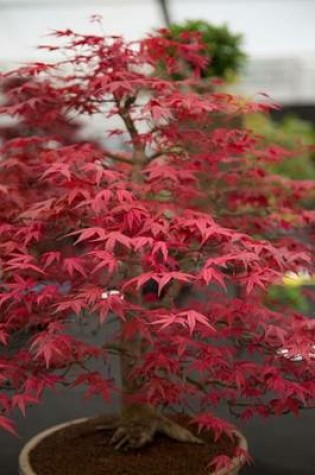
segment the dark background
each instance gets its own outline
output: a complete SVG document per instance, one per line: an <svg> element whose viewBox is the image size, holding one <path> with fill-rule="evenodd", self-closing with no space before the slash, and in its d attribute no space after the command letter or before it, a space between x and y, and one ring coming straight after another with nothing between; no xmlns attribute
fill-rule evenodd
<svg viewBox="0 0 315 475"><path fill-rule="evenodd" d="M264 420L254 419L239 427L248 440L251 455L254 460L253 464L243 469L242 475L315 475L315 440L314 436L315 418L315 411L306 411L298 417L286 416ZM64 422L71 419L98 414L104 412L108 413L118 409L117 404L106 404L98 398L88 401L82 400L82 389L68 391L64 390L46 394L41 404L28 410L26 418L20 415L16 416L20 437L16 438L12 435L3 431L0 432L0 450L1 458L0 475L18 475L18 457L20 449L30 437L52 425ZM220 415L227 416L222 408Z"/></svg>
<svg viewBox="0 0 315 475"><path fill-rule="evenodd" d="M280 120L284 117L288 115L293 115L303 120L310 122L315 126L315 105L309 104L310 105L291 104L283 106L280 110L273 110L270 115L276 120Z"/></svg>

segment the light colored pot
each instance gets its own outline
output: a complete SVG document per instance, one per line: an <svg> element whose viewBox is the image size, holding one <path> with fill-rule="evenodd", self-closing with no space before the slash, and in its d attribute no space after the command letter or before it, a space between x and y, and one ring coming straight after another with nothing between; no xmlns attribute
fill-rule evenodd
<svg viewBox="0 0 315 475"><path fill-rule="evenodd" d="M40 474L34 471L31 465L30 460L30 452L45 438L55 432L71 426L72 425L81 423L85 422L89 420L89 418L80 418L72 421L56 425L45 430L41 432L29 440L23 448L20 454L19 459L19 475L43 475L45 474ZM209 475L238 475L240 470L244 464L244 457L240 456L241 457L235 457L232 461L232 465L228 470L224 469L219 470L215 472L210 472ZM243 435L239 432L235 432L239 440L239 447L245 451L248 449L247 442Z"/></svg>

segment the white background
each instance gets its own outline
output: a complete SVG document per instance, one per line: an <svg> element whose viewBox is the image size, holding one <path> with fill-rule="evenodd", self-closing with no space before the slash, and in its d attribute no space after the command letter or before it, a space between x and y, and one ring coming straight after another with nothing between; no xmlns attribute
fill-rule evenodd
<svg viewBox="0 0 315 475"><path fill-rule="evenodd" d="M187 19L202 19L218 24L227 23L233 31L244 33L244 47L251 60L242 87L250 93L257 91L268 91L275 99L284 102L315 102L315 0L168 0L172 20L177 22ZM135 39L156 27L163 25L163 20L157 0L0 0L0 68L4 69L17 63L33 59L43 59L43 52L36 50L36 45L52 41L44 35L50 30L70 27L81 32L97 31L97 26L89 23L88 18L93 14L102 14L105 33L122 34L129 38Z"/></svg>

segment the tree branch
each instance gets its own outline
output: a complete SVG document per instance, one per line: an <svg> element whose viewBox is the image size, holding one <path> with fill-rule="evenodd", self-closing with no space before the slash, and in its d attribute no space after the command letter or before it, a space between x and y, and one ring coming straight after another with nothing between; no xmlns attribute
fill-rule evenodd
<svg viewBox="0 0 315 475"><path fill-rule="evenodd" d="M136 147L139 140L139 133L132 119L129 111L131 106L134 102L135 98L128 98L131 100L126 100L124 105L121 104L119 99L115 96L114 95L115 102L118 109L118 112L125 125L126 128L132 140L134 147Z"/></svg>
<svg viewBox="0 0 315 475"><path fill-rule="evenodd" d="M174 146L176 147L171 147L171 148L159 151L156 152L149 157L147 158L151 161L161 156L166 155L170 153L179 153L184 152L184 149L182 147Z"/></svg>
<svg viewBox="0 0 315 475"><path fill-rule="evenodd" d="M114 95L119 115L123 121L132 141L133 148L134 148L133 152L132 161L133 166L132 179L135 183L141 184L143 181L143 177L141 173L143 167L148 160L145 151L145 145L141 143L140 139L140 135L130 114L130 108L135 101L136 97L130 97L126 99L124 105L122 105L118 97Z"/></svg>
<svg viewBox="0 0 315 475"><path fill-rule="evenodd" d="M205 393L209 392L207 391L207 385L218 385L222 387L233 389L237 389L238 388L234 385L221 382L223 381L215 380L207 380L204 384L200 382L189 376L185 376L186 381L195 386L200 390Z"/></svg>
<svg viewBox="0 0 315 475"><path fill-rule="evenodd" d="M104 150L104 154L106 157L118 162L124 163L132 165L132 163L131 159L126 158L125 156L111 151L106 149Z"/></svg>

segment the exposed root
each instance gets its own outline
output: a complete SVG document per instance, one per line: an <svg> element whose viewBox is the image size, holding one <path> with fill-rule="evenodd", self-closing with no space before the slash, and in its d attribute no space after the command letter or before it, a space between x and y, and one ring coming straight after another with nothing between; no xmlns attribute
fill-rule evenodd
<svg viewBox="0 0 315 475"><path fill-rule="evenodd" d="M178 441L183 442L201 444L206 443L201 439L193 435L191 431L184 427L165 417L161 417L157 431L166 435L170 438Z"/></svg>
<svg viewBox="0 0 315 475"><path fill-rule="evenodd" d="M204 444L203 440L195 436L187 429L176 423L164 416L158 414L153 407L147 404L134 404L129 406L124 410L119 418L114 419L107 424L99 426L97 430L115 430L110 442L116 450L123 450L138 449L153 441L156 433L161 433L172 439L182 442L191 443Z"/></svg>

